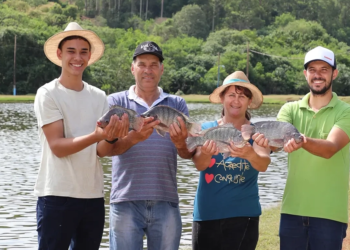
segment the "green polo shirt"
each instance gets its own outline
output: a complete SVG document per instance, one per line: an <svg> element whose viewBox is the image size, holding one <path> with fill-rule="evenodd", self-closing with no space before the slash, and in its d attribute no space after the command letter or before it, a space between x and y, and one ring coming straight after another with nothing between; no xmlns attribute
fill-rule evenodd
<svg viewBox="0 0 350 250"><path fill-rule="evenodd" d="M288 175L282 203L282 208L281 213L303 216L323 218L341 222L348 223L348 199L349 177L349 142L344 148L339 151L331 158L327 159L313 155L302 148L293 152L288 155ZM285 104L279 112L277 120L291 123L303 134L308 137L322 139L326 139L329 133L333 127L341 128L350 138L350 105L338 99L337 95L333 92L333 96L329 104L315 113L308 105L310 94L307 94L302 100Z"/></svg>

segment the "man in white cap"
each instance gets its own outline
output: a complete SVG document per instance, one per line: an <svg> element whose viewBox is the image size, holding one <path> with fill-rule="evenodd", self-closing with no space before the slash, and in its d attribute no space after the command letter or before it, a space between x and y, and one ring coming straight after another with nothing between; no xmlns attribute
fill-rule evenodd
<svg viewBox="0 0 350 250"><path fill-rule="evenodd" d="M150 120L143 127L141 131L132 131L125 137L117 142L109 155L113 155L112 172L112 185L110 201L110 250L142 249L144 234L147 238L147 249L152 250L177 250L179 246L182 228L176 179L177 167L177 154L184 158L191 158L193 153L189 152L185 142L188 132L182 119L178 118L180 127L175 123L170 126L170 132L163 137L156 133L153 127L159 124L159 120L154 121ZM163 73L163 54L161 49L156 43L149 41L138 45L134 53L131 71L135 78L135 85L131 86L128 90L113 94L108 97L109 105L118 105L135 110L139 114L143 113L153 107L159 105L169 106L188 115L188 109L183 98L165 93L158 85Z"/></svg>
<svg viewBox="0 0 350 250"><path fill-rule="evenodd" d="M82 29L77 23L69 23L65 31L56 34L48 39L43 48L48 59L62 68L60 76L39 88L35 97L34 108L38 123L40 141L42 153L40 166L34 192L38 196L37 207L37 225L39 249L66 249L70 246L74 250L99 249L103 231L105 214L104 205L104 195L103 170L98 158L99 148L105 144L114 143L118 138L127 135L129 125L127 115L120 119L114 115L106 129L102 129L96 126L97 121L108 109L107 99L104 92L97 88L90 85L82 80L83 73L85 68L98 60L103 55L104 45L102 41L94 32Z"/></svg>
<svg viewBox="0 0 350 250"><path fill-rule="evenodd" d="M346 234L348 219L348 201L349 167L350 105L340 100L332 90L332 84L338 73L335 56L331 50L321 47L316 47L308 52L305 57L304 72L310 91L302 100L285 104L278 113L278 120L292 123L305 137L304 142L298 144L292 139L285 144L284 149L288 153L288 175L282 203L280 229L280 250L310 249L337 250L342 250L342 241Z"/></svg>

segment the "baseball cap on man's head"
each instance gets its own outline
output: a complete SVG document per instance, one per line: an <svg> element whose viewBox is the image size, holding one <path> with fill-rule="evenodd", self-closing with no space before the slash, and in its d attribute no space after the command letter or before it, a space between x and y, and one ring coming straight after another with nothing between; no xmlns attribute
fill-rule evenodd
<svg viewBox="0 0 350 250"><path fill-rule="evenodd" d="M164 59L163 56L162 51L158 45L154 42L150 41L146 41L138 45L136 49L135 50L133 57L133 59L134 61L136 57L143 54L152 54L158 57L161 63Z"/></svg>
<svg viewBox="0 0 350 250"><path fill-rule="evenodd" d="M311 50L306 54L304 62L304 66L305 70L306 70L309 63L313 61L316 61L320 60L325 62L329 64L332 68L336 69L336 61L334 53L330 50L326 48L319 46Z"/></svg>

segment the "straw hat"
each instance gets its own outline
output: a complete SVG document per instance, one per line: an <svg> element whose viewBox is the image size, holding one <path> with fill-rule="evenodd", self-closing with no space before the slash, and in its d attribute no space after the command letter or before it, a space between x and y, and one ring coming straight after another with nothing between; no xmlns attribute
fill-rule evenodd
<svg viewBox="0 0 350 250"><path fill-rule="evenodd" d="M44 50L45 54L50 61L57 65L61 67L62 65L61 60L58 59L57 55L57 51L59 43L65 38L71 36L80 36L88 40L91 46L91 57L88 63L89 66L99 60L102 56L104 52L104 44L102 40L92 31L88 30L84 30L78 23L74 22L70 22L64 31L56 34L51 37L45 42L44 46Z"/></svg>
<svg viewBox="0 0 350 250"><path fill-rule="evenodd" d="M252 92L252 101L248 108L252 109L256 109L260 107L263 101L263 96L261 92L256 86L249 82L249 81L244 72L240 71L235 71L235 72L225 78L223 85L215 89L213 92L209 97L210 101L213 103L221 103L220 93L226 88L233 85L236 86L240 86L244 87L248 89Z"/></svg>

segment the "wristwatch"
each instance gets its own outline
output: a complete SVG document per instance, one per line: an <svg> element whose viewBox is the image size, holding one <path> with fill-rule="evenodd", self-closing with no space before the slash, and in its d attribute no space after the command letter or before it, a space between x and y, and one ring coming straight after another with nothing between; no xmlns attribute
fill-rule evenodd
<svg viewBox="0 0 350 250"><path fill-rule="evenodd" d="M111 141L107 140L104 140L107 142L111 144L114 144L117 140L118 142L118 138L115 138L115 139Z"/></svg>

